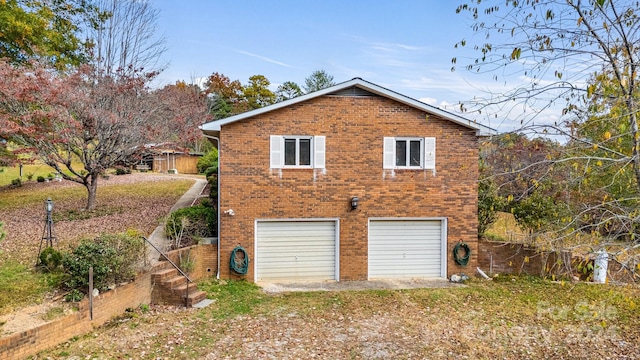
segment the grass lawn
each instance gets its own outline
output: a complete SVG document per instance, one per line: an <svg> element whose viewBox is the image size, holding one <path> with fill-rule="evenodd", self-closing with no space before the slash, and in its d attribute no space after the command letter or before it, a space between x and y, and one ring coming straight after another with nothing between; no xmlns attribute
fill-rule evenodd
<svg viewBox="0 0 640 360"><path fill-rule="evenodd" d="M24 165L22 169L22 182L26 182L29 181L28 177L31 176L32 177L31 181L36 181L39 175L45 178L55 173L54 169L44 164L36 163L37 164ZM17 167L0 167L0 186L5 186L11 184L12 180L20 178L20 168L16 166ZM83 168L79 162L76 166L76 168L81 169Z"/></svg>
<svg viewBox="0 0 640 360"><path fill-rule="evenodd" d="M640 291L637 287L600 286L585 284L556 283L535 278L503 277L490 282L476 280L463 287L436 289L299 292L279 294L266 294L253 284L241 281L221 282L212 281L200 283L199 287L207 292L214 303L205 309L190 309L144 305L81 338L65 343L38 356L53 359L98 358L173 359L249 359L264 358L287 359L313 358L328 359L427 359L478 359L603 358L634 358L640 351L640 313L637 308Z"/></svg>

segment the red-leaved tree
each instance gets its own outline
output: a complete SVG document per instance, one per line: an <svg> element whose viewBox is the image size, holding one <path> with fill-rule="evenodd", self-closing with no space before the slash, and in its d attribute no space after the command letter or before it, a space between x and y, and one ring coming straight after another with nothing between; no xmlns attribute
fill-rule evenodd
<svg viewBox="0 0 640 360"><path fill-rule="evenodd" d="M149 104L154 115L147 124L147 130L155 143L170 142L184 150L195 148L198 141L202 138L202 134L198 126L211 120L212 116L208 112L206 94L196 85L186 83L178 80L175 84L168 85L151 93L153 101Z"/></svg>
<svg viewBox="0 0 640 360"><path fill-rule="evenodd" d="M59 172L63 178L82 184L88 191L86 210L95 209L98 180L105 170L131 157L140 145L147 141L146 123L151 111L147 106L149 95L146 84L155 74L124 75L117 77L97 76L91 67L85 65L67 76L61 76L34 62L28 67L15 67L4 61L0 61L0 137L10 140L34 153L39 159Z"/></svg>

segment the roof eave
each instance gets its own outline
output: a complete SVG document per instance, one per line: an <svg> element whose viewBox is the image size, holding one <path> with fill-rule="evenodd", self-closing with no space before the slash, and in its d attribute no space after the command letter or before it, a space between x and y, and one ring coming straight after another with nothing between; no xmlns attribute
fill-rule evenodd
<svg viewBox="0 0 640 360"><path fill-rule="evenodd" d="M380 86L366 81L360 78L354 78L354 79L323 89L258 109L253 110L222 119L203 124L200 128L204 133L212 136L216 132L218 137L222 126L231 123L280 109L318 97L326 95L354 86L361 88L374 94L386 97L429 113L437 115L462 126L476 130L477 136L488 136L497 134L496 130L477 123L463 117L424 103Z"/></svg>

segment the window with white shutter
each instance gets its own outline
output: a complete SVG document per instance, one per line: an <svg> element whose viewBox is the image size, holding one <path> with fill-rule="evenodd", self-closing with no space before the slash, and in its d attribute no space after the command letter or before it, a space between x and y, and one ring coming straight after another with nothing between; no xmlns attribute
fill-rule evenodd
<svg viewBox="0 0 640 360"><path fill-rule="evenodd" d="M270 135L270 168L325 168L325 136L294 136Z"/></svg>
<svg viewBox="0 0 640 360"><path fill-rule="evenodd" d="M435 137L422 138L414 137L385 137L383 140L383 169L435 169Z"/></svg>

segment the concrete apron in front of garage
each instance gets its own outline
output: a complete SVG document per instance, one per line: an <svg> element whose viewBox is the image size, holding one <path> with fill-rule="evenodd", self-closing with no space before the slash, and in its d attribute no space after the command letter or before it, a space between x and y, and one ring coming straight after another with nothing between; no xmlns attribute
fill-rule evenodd
<svg viewBox="0 0 640 360"><path fill-rule="evenodd" d="M269 293L312 291L331 291L354 290L380 290L384 289L391 290L408 289L460 287L465 285L451 282L443 278L427 278L423 279L417 278L415 279L393 279L379 280L347 281L293 282L280 282L276 283L270 282L257 282L256 284L262 288L264 292Z"/></svg>

